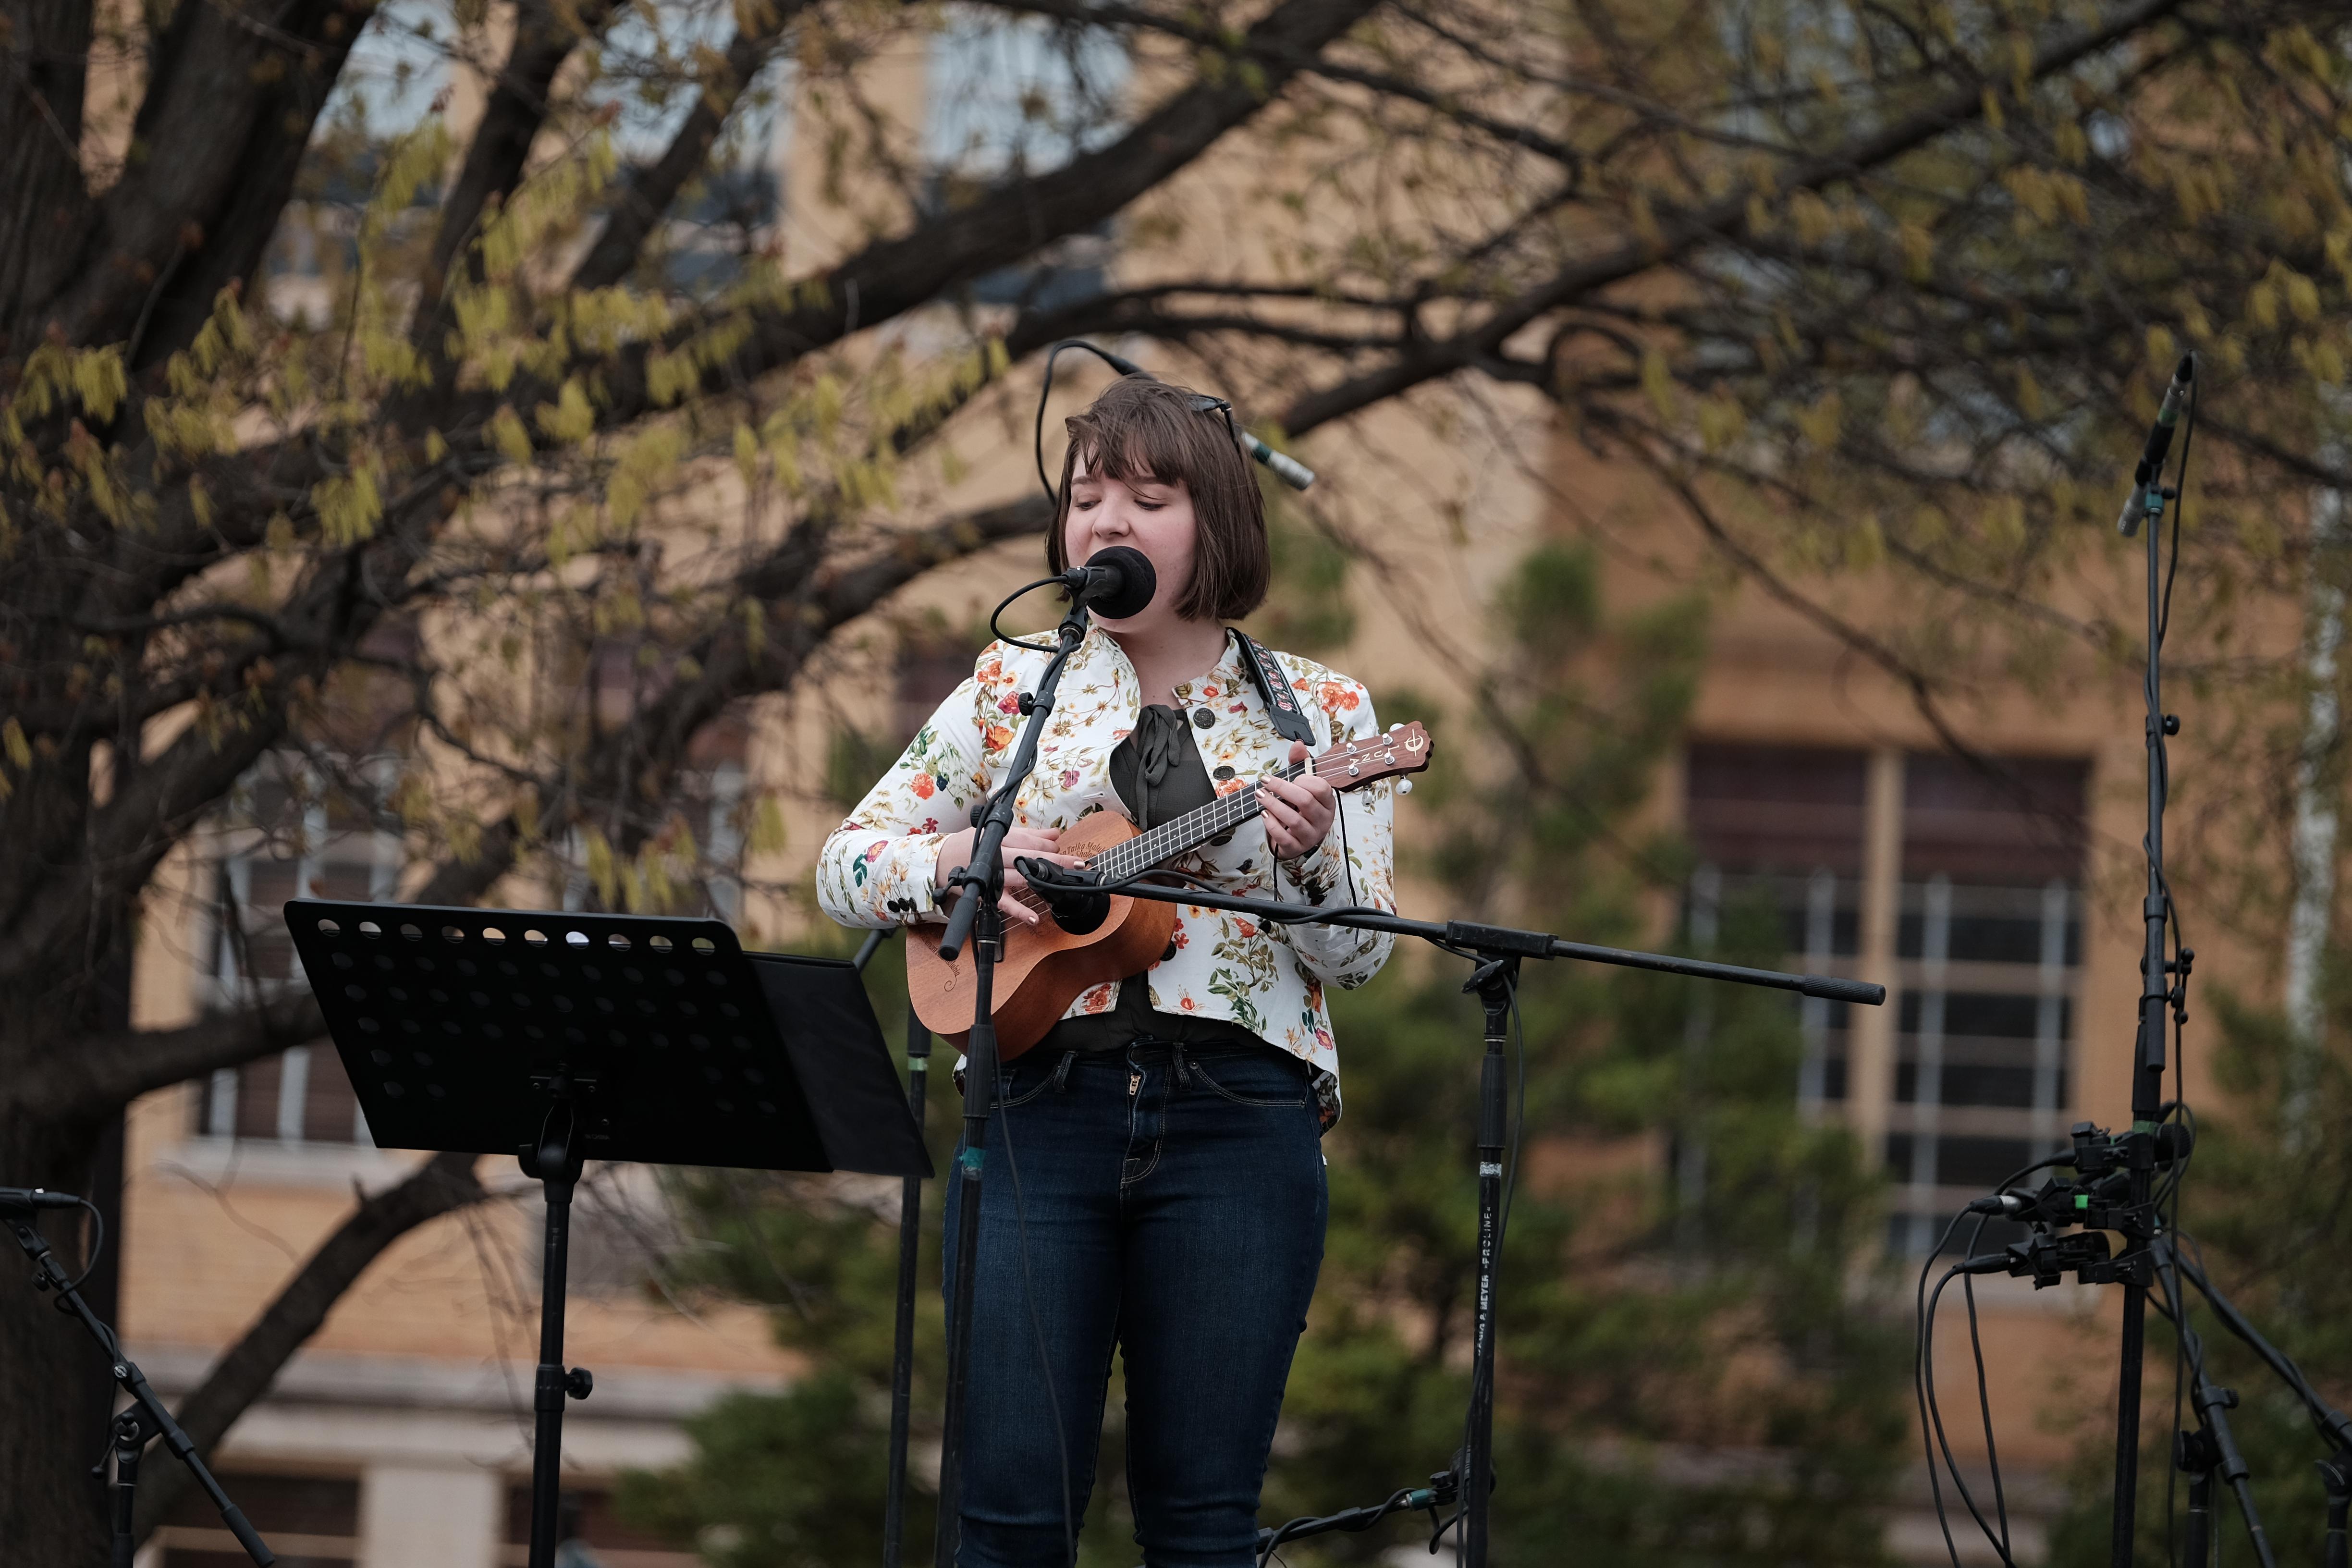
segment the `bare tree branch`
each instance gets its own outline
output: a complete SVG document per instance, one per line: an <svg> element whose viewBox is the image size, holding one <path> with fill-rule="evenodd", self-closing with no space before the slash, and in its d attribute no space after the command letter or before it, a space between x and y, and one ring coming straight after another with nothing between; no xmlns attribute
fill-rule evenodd
<svg viewBox="0 0 2352 1568"><path fill-rule="evenodd" d="M225 1068L236 1066L322 1037L326 1027L316 999L306 989L257 1005L170 1030L138 1030L89 1037L12 1074L0 1090L0 1120L16 1113L41 1121L69 1121L94 1117L141 1095Z"/></svg>
<svg viewBox="0 0 2352 1568"><path fill-rule="evenodd" d="M477 1154L438 1153L400 1184L363 1200L286 1284L258 1319L219 1361L183 1405L176 1416L201 1455L209 1457L237 1418L266 1394L289 1359L316 1332L335 1303L393 1242L430 1220L484 1200L489 1194L474 1175ZM142 1472L133 1531L143 1542L191 1483L184 1466L157 1463Z"/></svg>
<svg viewBox="0 0 2352 1568"><path fill-rule="evenodd" d="M771 604L761 647L752 649L739 622L705 637L693 650L701 668L692 679L677 681L643 707L623 732L599 750L600 775L588 780L560 773L537 791L536 819L542 824L562 822L575 799L615 799L648 774L666 784L683 762L693 735L733 702L784 688L826 637L926 571L1002 541L1044 531L1051 518L1042 498L1032 498L947 520L930 528L891 536L859 563L814 573L793 559L809 547L807 540L790 541L744 576L747 584L797 589L782 605ZM443 861L413 901L423 904L465 906L486 895L528 846L520 824L512 813L484 827L472 858Z"/></svg>
<svg viewBox="0 0 2352 1568"><path fill-rule="evenodd" d="M790 23L804 9L809 0L752 0L758 25L738 28L726 51L722 66L706 80L692 108L658 159L637 172L619 198L594 245L582 260L572 279L574 288L603 288L620 283L635 266L647 240L684 187L704 165L710 150L740 96L771 56Z"/></svg>
<svg viewBox="0 0 2352 1568"><path fill-rule="evenodd" d="M1596 257L1572 263L1536 288L1524 291L1460 333L1419 342L1387 365L1297 398L1286 409L1282 427L1296 436L1436 378L1473 367L1541 315L1685 254L1704 243L1746 232L1749 200L1761 193L1754 182L1742 182L1724 195L1687 213L1660 213L1654 237L1630 237ZM1874 170L1982 115L1987 90L1982 79L1962 81L1929 106L1776 174L1773 187L1780 193L1817 189ZM2035 51L2027 77L2036 80L2063 70L2174 14L2186 0L2141 0L2095 26L2077 29Z"/></svg>
<svg viewBox="0 0 2352 1568"><path fill-rule="evenodd" d="M486 209L511 194L521 175L533 142L550 116L550 92L558 71L582 41L601 32L614 13L613 0L589 0L576 7L557 5L551 0L527 0L518 8L515 37L508 61L499 72L457 178L443 208L415 317L415 335L420 342L430 343L442 319L440 309L448 270L475 237Z"/></svg>

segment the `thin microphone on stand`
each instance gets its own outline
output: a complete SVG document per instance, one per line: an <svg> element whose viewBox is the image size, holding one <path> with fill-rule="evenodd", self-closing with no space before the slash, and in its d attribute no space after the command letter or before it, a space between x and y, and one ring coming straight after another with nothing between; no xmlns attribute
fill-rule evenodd
<svg viewBox="0 0 2352 1568"><path fill-rule="evenodd" d="M1120 620L1137 615L1150 605L1156 592L1156 572L1147 556L1130 546L1111 546L1097 552L1084 565L1070 567L1059 578L1075 605L1086 607L1100 619Z"/></svg>
<svg viewBox="0 0 2352 1568"><path fill-rule="evenodd" d="M2189 395L2194 371L2194 354L2184 354L2166 392L2141 458L2135 470L2133 489L2117 520L2118 532L2126 537L2136 535L2144 513L2148 490L2158 479L2182 406Z"/></svg>
<svg viewBox="0 0 2352 1568"><path fill-rule="evenodd" d="M1293 489L1303 492L1316 482L1316 473L1287 455L1273 448L1265 441L1244 433L1240 438L1244 450L1251 458L1267 468ZM1084 345L1094 352L1121 375L1153 380L1158 378L1123 357L1088 342Z"/></svg>

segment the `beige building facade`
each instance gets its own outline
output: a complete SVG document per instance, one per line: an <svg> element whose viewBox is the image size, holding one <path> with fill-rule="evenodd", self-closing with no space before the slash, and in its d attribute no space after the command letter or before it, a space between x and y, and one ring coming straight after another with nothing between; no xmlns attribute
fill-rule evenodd
<svg viewBox="0 0 2352 1568"><path fill-rule="evenodd" d="M1959 716L1969 738L2020 784L2006 791L1951 757L1900 686L1787 606L1748 588L1723 595L1688 745L1658 786L1657 812L1688 829L1701 863L1679 912L1695 932L1733 900L1764 899L1783 913L1791 962L1886 983L1885 1009L1810 1008L1801 1098L1814 1115L1844 1121L1889 1176L1888 1251L1911 1255L1939 1220L2007 1169L2058 1144L2072 1121L2127 1121L2126 1085L2137 998L2140 745L2137 680L2084 664L2058 697L2007 692ZM344 1568L483 1568L521 1561L537 1314L537 1193L504 1161L482 1165L506 1197L413 1233L372 1268L225 1445L219 1468L287 1560ZM1385 407L1306 454L1327 472L1312 500L1367 550L1351 574L1357 632L1327 660L1381 690L1409 683L1439 705L1462 700L1497 586L1529 543L1576 528L1611 535L1609 594L1633 604L1709 573L1664 499L1553 435L1539 408L1505 401L1441 434L1415 411ZM399 1180L419 1156L374 1148L333 1053L321 1044L146 1098L129 1121L122 1322L129 1346L169 1398L190 1390L362 1193ZM732 1387L779 1387L796 1371L752 1309L664 1298L647 1280L666 1223L657 1186L641 1172L600 1171L582 1204L567 1359L595 1371L595 1394L568 1411L565 1459L584 1539L610 1568L685 1568L691 1556L629 1534L606 1506L619 1471L677 1462L688 1450L679 1423ZM757 891L799 884L834 815L819 762L843 721L901 734L952 668L901 669L906 626L966 627L1037 567L1034 543L1016 542L917 585L886 614L841 639L803 689L746 714L740 733L703 760L704 842L720 851L732 805L757 790L784 801L790 847L709 889L714 909L787 948L808 910ZM256 987L298 983L269 915L289 896L396 899L402 845L320 816L293 851L226 820L169 867L152 903L135 986L140 1024L169 1027ZM2062 1372L2096 1394L2113 1342L2114 1295L1997 1280L1982 1285L1994 1403L2011 1462L2047 1476L2072 1450L2042 1418ZM953 438L969 471L916 504L966 505L1011 498L1033 482L1024 419L1034 383L1017 383ZM854 217L793 199L818 186L805 137L778 142L789 265L813 267L854 231ZM948 36L927 56L884 62L895 100L922 106L936 72L983 89L994 50L1019 64L1022 42ZM194 1502L149 1547L145 1568L224 1568L234 1545ZM1889 1527L1899 1554L1924 1563L1941 1553L1921 1484ZM936 155L987 142L989 121L959 112L904 128ZM2259 991L2274 977L2222 937L2200 963ZM1064 253L1073 272L1151 268L1104 240ZM2189 704L2175 777L2216 766ZM1969 1384L1964 1336L1944 1335L1937 1367L1955 1397ZM1406 883L1406 912L1442 918L1435 892ZM579 889L516 887L514 901L561 900ZM1866 584L1846 591L1860 622L1880 613ZM1981 1438L1963 1421L1954 1440L1973 1456ZM1400 838L1427 831L1404 805Z"/></svg>

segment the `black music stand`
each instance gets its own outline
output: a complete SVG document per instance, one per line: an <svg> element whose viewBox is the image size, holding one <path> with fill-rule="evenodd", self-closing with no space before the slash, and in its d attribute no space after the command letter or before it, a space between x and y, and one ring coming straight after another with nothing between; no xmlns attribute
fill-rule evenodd
<svg viewBox="0 0 2352 1568"><path fill-rule="evenodd" d="M736 1168L930 1176L930 1162L855 967L846 962L744 952L724 922L692 919L290 900L286 922L378 1146L513 1156L545 1189L546 1210L530 1568L551 1568L556 1543L563 1400L588 1398L593 1381L587 1370L562 1365L570 1202L585 1158Z"/></svg>

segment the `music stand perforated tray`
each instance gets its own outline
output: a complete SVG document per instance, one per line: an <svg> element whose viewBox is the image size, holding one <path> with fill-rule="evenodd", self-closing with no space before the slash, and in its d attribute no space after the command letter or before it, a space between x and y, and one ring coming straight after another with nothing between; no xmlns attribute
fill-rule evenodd
<svg viewBox="0 0 2352 1568"><path fill-rule="evenodd" d="M509 1155L536 1145L559 1074L572 1083L587 1158L691 1165L929 1176L931 1164L858 975L847 962L746 953L724 922L680 918L291 900L284 907L288 926L378 1145Z"/></svg>

